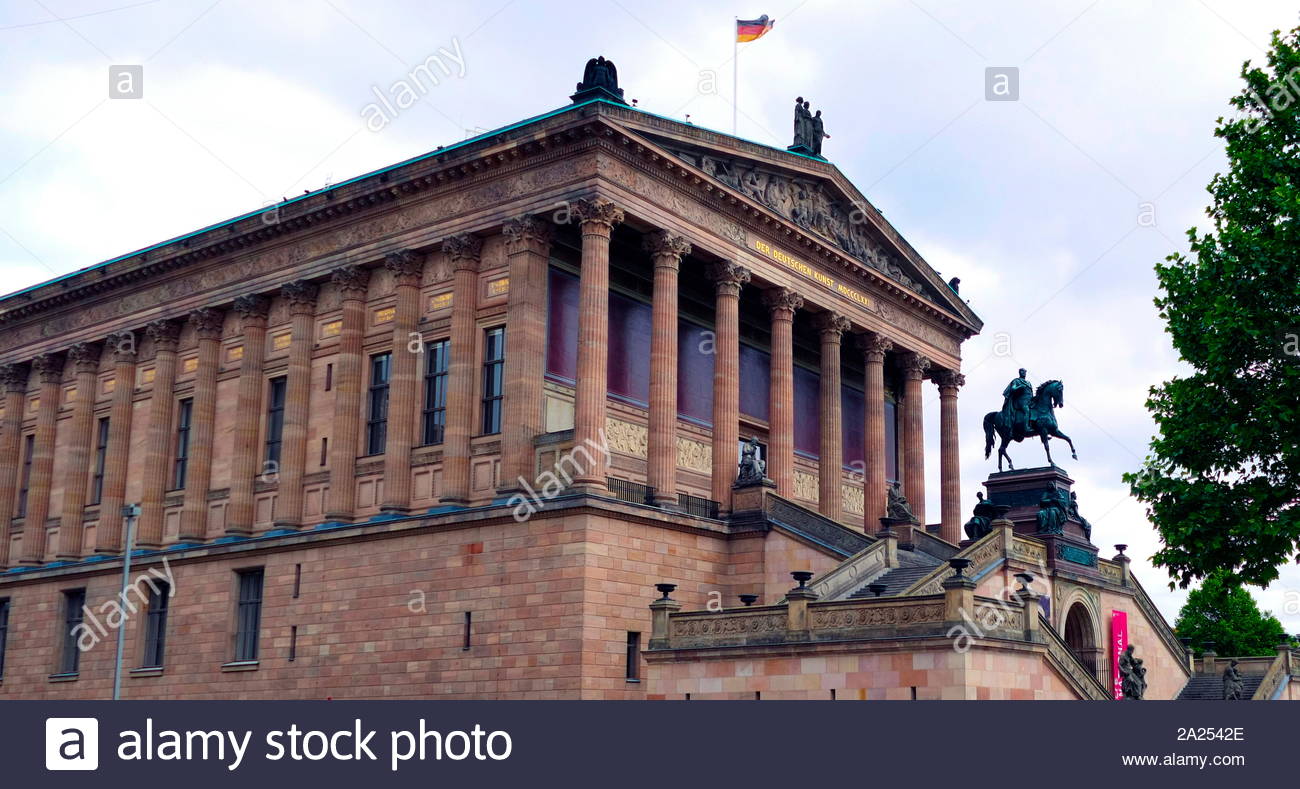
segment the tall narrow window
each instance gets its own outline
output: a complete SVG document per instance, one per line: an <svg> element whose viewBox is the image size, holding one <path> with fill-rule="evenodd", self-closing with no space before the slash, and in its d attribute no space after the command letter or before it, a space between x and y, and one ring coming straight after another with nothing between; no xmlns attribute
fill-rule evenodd
<svg viewBox="0 0 1300 789"><path fill-rule="evenodd" d="M426 445L442 443L444 439L448 368L449 360L449 339L427 343L425 354L425 368L422 443Z"/></svg>
<svg viewBox="0 0 1300 789"><path fill-rule="evenodd" d="M238 572L238 598L235 646L235 661L258 660L260 622L261 614L264 570L259 568Z"/></svg>
<svg viewBox="0 0 1300 789"><path fill-rule="evenodd" d="M486 330L485 335L483 373L482 430L483 435L499 433L501 429L502 403L503 393L504 343L505 330L503 326Z"/></svg>
<svg viewBox="0 0 1300 789"><path fill-rule="evenodd" d="M468 650L471 648L472 626L472 612L464 611L463 628L463 643L462 650Z"/></svg>
<svg viewBox="0 0 1300 789"><path fill-rule="evenodd" d="M171 586L163 580L151 585L150 592L147 603L146 626L144 652L142 667L160 667L164 665L164 657L167 620Z"/></svg>
<svg viewBox="0 0 1300 789"><path fill-rule="evenodd" d="M83 621L83 611L85 603L85 588L64 591L64 625L59 673L66 674L76 674L79 670L79 659L81 651L78 642L79 631Z"/></svg>
<svg viewBox="0 0 1300 789"><path fill-rule="evenodd" d="M639 681L640 651L640 632L627 632L627 639L626 662L626 681Z"/></svg>
<svg viewBox="0 0 1300 789"><path fill-rule="evenodd" d="M0 680L2 680L4 675L4 665L7 642L7 634L10 603L8 599L0 599Z"/></svg>
<svg viewBox="0 0 1300 789"><path fill-rule="evenodd" d="M287 377L280 377L269 380L268 406L266 428L266 447L265 460L269 463L279 464L281 455Z"/></svg>
<svg viewBox="0 0 1300 789"><path fill-rule="evenodd" d="M27 502L34 450L35 434L28 434L24 440L24 447L23 462L17 508L17 517L25 517L27 508Z"/></svg>
<svg viewBox="0 0 1300 789"><path fill-rule="evenodd" d="M371 368L368 409L366 453L372 455L385 452L388 407L389 381L391 366L391 353L383 353L371 357Z"/></svg>
<svg viewBox="0 0 1300 789"><path fill-rule="evenodd" d="M106 458L109 436L109 418L105 417L98 420L96 443L94 472L92 480L91 496L89 500L91 504L96 505L100 504L102 499L103 485L106 463Z"/></svg>
<svg viewBox="0 0 1300 789"><path fill-rule="evenodd" d="M173 489L183 489L186 485L193 402L192 398L179 401L178 411L175 455L173 479Z"/></svg>

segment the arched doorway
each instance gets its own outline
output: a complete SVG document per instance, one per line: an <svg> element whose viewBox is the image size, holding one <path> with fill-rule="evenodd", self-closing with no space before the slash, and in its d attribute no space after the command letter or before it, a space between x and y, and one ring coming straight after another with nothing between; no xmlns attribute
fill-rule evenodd
<svg viewBox="0 0 1300 789"><path fill-rule="evenodd" d="M1096 631L1091 614L1082 602L1075 602L1069 609L1066 616L1064 631L1064 637L1067 645L1080 661L1085 666L1097 676L1101 676L1099 671L1102 667L1098 664L1103 650L1099 646Z"/></svg>

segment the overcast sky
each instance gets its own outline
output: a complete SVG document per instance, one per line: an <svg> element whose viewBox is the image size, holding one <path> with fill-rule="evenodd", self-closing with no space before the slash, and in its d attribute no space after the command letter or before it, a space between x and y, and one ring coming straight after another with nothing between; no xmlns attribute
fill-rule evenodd
<svg viewBox="0 0 1300 789"><path fill-rule="evenodd" d="M586 59L601 53L615 61L628 98L650 111L728 132L737 105L740 136L783 147L789 143L791 99L803 94L823 113L829 134L823 151L945 277L960 276L962 294L985 322L984 333L964 345L966 384L961 401L965 509L994 465L984 459L980 420L1021 365L1035 385L1054 377L1065 382L1066 404L1057 419L1079 448L1078 461L1057 441L1053 456L1070 474L1104 557L1126 542L1140 578L1172 623L1186 593L1167 590L1167 576L1146 561L1158 546L1156 535L1119 477L1141 464L1153 426L1143 405L1149 386L1178 373L1181 367L1153 307L1155 262L1186 246L1187 227L1205 226L1206 183L1226 163L1212 129L1238 88L1241 62L1262 59L1272 30L1297 26L1295 3L1212 0L1076 0L972 3L958 0L675 2L482 0L462 3L371 0L8 0L0 5L0 67L6 75L0 119L0 291L9 292L568 103ZM378 132L366 129L366 104L440 49L452 71ZM1300 574L1293 565L1256 597L1294 633L1300 630ZM738 101L733 101L733 17L774 16L775 30L740 50ZM938 520L938 396L927 386L929 512ZM108 99L111 65L143 65L143 99ZM1019 101L985 101L985 68L1018 67ZM1044 465L1041 445L1014 445L1011 456L1021 466Z"/></svg>

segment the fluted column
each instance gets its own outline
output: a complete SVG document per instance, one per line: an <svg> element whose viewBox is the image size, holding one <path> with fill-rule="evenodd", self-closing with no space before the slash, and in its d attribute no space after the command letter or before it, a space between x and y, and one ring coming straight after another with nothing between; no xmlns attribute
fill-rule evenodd
<svg viewBox="0 0 1300 789"><path fill-rule="evenodd" d="M645 247L652 255L654 270L653 285L648 447L648 484L654 491L654 503L660 506L675 506L678 502L676 478L677 470L678 281L681 259L691 253L691 246L685 238L664 230L658 230L645 237Z"/></svg>
<svg viewBox="0 0 1300 789"><path fill-rule="evenodd" d="M220 310L202 307L190 314L189 321L194 326L197 339L197 361L191 417L190 455L187 464L186 480L178 542L198 542L217 535L207 535L209 512L207 497L210 488L220 354L224 315Z"/></svg>
<svg viewBox="0 0 1300 789"><path fill-rule="evenodd" d="M715 287L715 362L713 380L712 498L718 502L723 512L730 512L732 488L738 473L739 418L739 299L741 287L750 281L751 276L749 270L730 262L715 265L711 272Z"/></svg>
<svg viewBox="0 0 1300 789"><path fill-rule="evenodd" d="M802 307L804 299L796 292L786 287L764 292L764 302L769 307L771 316L771 344L768 474L775 483L778 494L785 497L794 497L794 428L792 324L795 311Z"/></svg>
<svg viewBox="0 0 1300 789"><path fill-rule="evenodd" d="M311 281L299 280L281 285L281 295L289 307L291 325L286 382L286 391L281 450L280 474L274 519L275 529L298 529L302 524L304 497L303 481L305 474L308 429L311 395L311 363L314 338L314 321L319 287Z"/></svg>
<svg viewBox="0 0 1300 789"><path fill-rule="evenodd" d="M83 547L83 522L90 474L91 446L94 434L94 411L96 396L97 373L100 359L100 348L96 343L83 343L74 344L68 351L68 358L74 367L76 385L72 417L67 429L69 434L65 449L67 461L64 479L59 535L55 556L56 560L70 560L81 558Z"/></svg>
<svg viewBox="0 0 1300 789"><path fill-rule="evenodd" d="M96 553L118 554L123 551L122 538L123 519L121 513L124 503L127 474L130 467L130 443L136 370L137 346L134 331L114 333L106 338L105 347L114 357L114 384L107 445L96 535Z"/></svg>
<svg viewBox="0 0 1300 789"><path fill-rule="evenodd" d="M574 446L586 448L591 462L584 460L574 480L574 486L581 491L601 493L607 490L606 476L609 457L594 449L605 445L601 438L605 428L608 384L609 274L609 247L613 227L624 220L624 211L606 199L579 200L574 206L573 214L581 222L582 243L580 282L577 375L575 398L575 421Z"/></svg>
<svg viewBox="0 0 1300 789"><path fill-rule="evenodd" d="M520 480L531 483L535 474L534 437L543 431L543 382L544 378L548 261L551 238L551 223L541 217L522 216L505 223L503 230L509 265L508 319L504 368L504 413L502 423L501 494L512 493L523 489Z"/></svg>
<svg viewBox="0 0 1300 789"><path fill-rule="evenodd" d="M883 371L885 355L893 347L891 342L878 334L868 332L859 336L859 346L864 355L865 378L864 383L865 415L864 480L864 529L870 534L881 528L879 519L885 515L887 502L886 479L886 459L884 409L884 386Z"/></svg>
<svg viewBox="0 0 1300 789"><path fill-rule="evenodd" d="M4 395L4 418L0 430L0 570L9 567L12 519L15 515L18 489L18 477L22 462L22 427L29 370L25 364L9 364L0 367L0 382Z"/></svg>
<svg viewBox="0 0 1300 789"><path fill-rule="evenodd" d="M909 502L913 513L922 526L926 525L925 504L925 475L922 380L931 362L923 356L915 353L905 353L902 360L904 376L903 409L903 478L902 483L903 491Z"/></svg>
<svg viewBox="0 0 1300 789"><path fill-rule="evenodd" d="M443 249L453 268L453 303L450 334L450 350L448 364L446 423L443 442L441 503L466 505L470 498L470 447L474 429L476 373L478 271L482 242L478 237L465 234L444 239Z"/></svg>
<svg viewBox="0 0 1300 789"><path fill-rule="evenodd" d="M232 307L241 317L243 345L237 395L234 432L234 449L231 465L230 493L227 510L225 531L227 535L246 535L252 533L255 516L255 483L261 472L258 439L263 409L265 339L270 300L263 295L252 294L238 297Z"/></svg>
<svg viewBox="0 0 1300 789"><path fill-rule="evenodd" d="M820 366L820 420L819 471L819 511L828 518L839 520L843 513L842 506L843 490L842 481L843 453L841 351L843 334L852 326L848 319L836 313L823 313L818 320L821 343Z"/></svg>
<svg viewBox="0 0 1300 789"><path fill-rule="evenodd" d="M955 371L943 370L934 377L940 394L940 433L941 537L955 544L961 540L960 448L959 439L957 398L959 388L965 384L965 376Z"/></svg>
<svg viewBox="0 0 1300 789"><path fill-rule="evenodd" d="M46 521L49 516L58 413L64 360L61 355L45 354L36 357L32 363L39 380L39 401L35 430L35 437L28 486L27 503L21 547L21 563L31 565L43 563L46 545Z"/></svg>
<svg viewBox="0 0 1300 789"><path fill-rule="evenodd" d="M342 316L337 359L335 367L333 435L330 448L330 484L326 517L330 521L351 521L355 514L356 491L355 474L361 424L361 409L363 394L363 339L369 272L359 265L349 265L333 271L332 280L339 290Z"/></svg>
<svg viewBox="0 0 1300 789"><path fill-rule="evenodd" d="M422 343L417 343L412 351L412 340L417 337L420 312L420 289L423 277L425 255L409 250L402 250L386 255L385 266L393 275L395 284L395 313L393 331L388 421L386 438L384 495L381 510L388 513L405 514L410 510L411 490L411 454L415 441L416 419L418 411L417 369Z"/></svg>
<svg viewBox="0 0 1300 789"><path fill-rule="evenodd" d="M171 454L174 401L173 395L176 376L176 352L181 324L165 319L152 322L146 326L146 332L152 341L155 352L155 367L149 411L149 419L141 497L141 513L139 517L137 545L142 548L156 548L162 545L164 526L163 500L167 484Z"/></svg>

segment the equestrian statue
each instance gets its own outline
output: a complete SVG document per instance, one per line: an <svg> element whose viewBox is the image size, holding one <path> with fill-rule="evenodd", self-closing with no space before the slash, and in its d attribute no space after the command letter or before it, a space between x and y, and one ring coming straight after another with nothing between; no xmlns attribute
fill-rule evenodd
<svg viewBox="0 0 1300 789"><path fill-rule="evenodd" d="M1026 369L1020 369L1017 378L1010 382L1003 393L1004 401L1001 411L986 413L983 423L986 438L985 457L989 457L993 447L995 433L1002 440L998 450L998 470L1002 472L1002 462L1005 458L1009 470L1015 470L1006 449L1011 441L1019 442L1036 435L1042 441L1049 465L1053 465L1049 442L1050 438L1055 437L1066 441L1070 446L1072 458L1078 459L1071 439L1059 430L1052 410L1064 406L1063 385L1059 380L1049 380L1038 387L1036 391L1026 377Z"/></svg>

